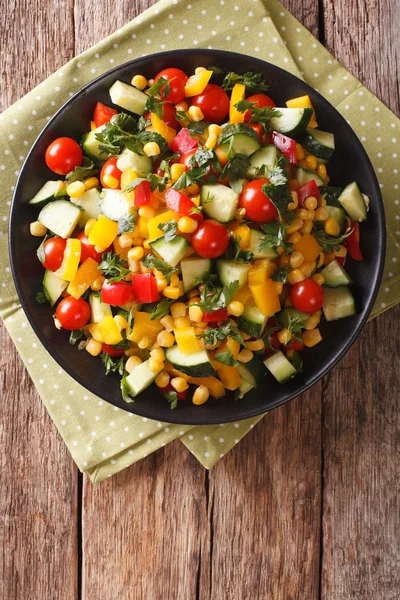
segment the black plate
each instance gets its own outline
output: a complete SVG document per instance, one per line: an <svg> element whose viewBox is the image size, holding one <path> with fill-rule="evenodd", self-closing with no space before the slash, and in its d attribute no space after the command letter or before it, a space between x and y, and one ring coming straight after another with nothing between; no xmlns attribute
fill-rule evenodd
<svg viewBox="0 0 400 600"><path fill-rule="evenodd" d="M119 66L91 82L67 102L48 123L31 149L19 177L12 204L10 224L10 255L14 279L22 306L35 332L47 350L66 372L90 391L116 406L146 417L169 422L198 425L226 422L248 418L269 410L295 397L322 377L343 355L354 341L367 319L376 298L383 269L385 249L385 228L384 211L378 182L368 157L356 135L335 108L303 81L275 66L260 60L229 52L210 50L181 50L151 55ZM360 264L348 259L346 267L354 282L352 288L357 304L357 315L332 323L321 323L321 330L324 340L317 346L304 352L304 372L282 385L268 374L263 386L247 394L242 400L235 403L227 399L211 400L201 406L195 406L190 402L181 402L173 412L154 386L143 392L134 404L126 404L121 397L118 376L105 376L102 362L68 343L69 333L55 330L50 307L36 304L35 296L41 287L43 269L36 256L38 239L29 235L29 223L37 218L38 210L26 205L46 180L56 178L47 168L44 160L45 148L57 137L66 135L79 140L88 129L96 101L110 104L108 89L117 78L129 82L133 74L140 73L150 79L165 67L176 66L191 74L196 67L213 65L241 73L249 70L262 73L270 85L270 94L278 106L284 106L287 99L307 94L311 97L318 118L319 128L335 134L336 150L329 164L329 174L333 185L345 185L355 179L371 200L368 220L361 225L361 248L364 258Z"/></svg>

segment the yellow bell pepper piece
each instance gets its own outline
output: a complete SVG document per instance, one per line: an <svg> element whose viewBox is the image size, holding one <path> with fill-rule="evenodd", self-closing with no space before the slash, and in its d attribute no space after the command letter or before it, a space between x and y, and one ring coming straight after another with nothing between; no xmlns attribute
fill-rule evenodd
<svg viewBox="0 0 400 600"><path fill-rule="evenodd" d="M270 259L261 259L256 261L255 261L250 269L248 276L248 282L249 286L254 285L260 285L266 281L269 278L273 271L273 268Z"/></svg>
<svg viewBox="0 0 400 600"><path fill-rule="evenodd" d="M103 250L110 246L116 237L118 233L118 223L109 219L101 214L96 223L92 229L89 234L88 240L91 245L97 246Z"/></svg>
<svg viewBox="0 0 400 600"><path fill-rule="evenodd" d="M212 363L224 387L229 390L234 390L238 388L241 384L241 379L239 375L236 367L226 365L217 361L213 360Z"/></svg>
<svg viewBox="0 0 400 600"><path fill-rule="evenodd" d="M134 325L131 333L127 332L127 339L131 341L137 342L143 338L148 337L152 343L155 343L158 333L164 329L163 325L161 324L159 319L150 320L150 314L145 312L138 311L134 313Z"/></svg>
<svg viewBox="0 0 400 600"><path fill-rule="evenodd" d="M233 356L236 359L239 353L240 349L240 343L229 336L223 343L217 351L218 352L222 352L228 350Z"/></svg>
<svg viewBox="0 0 400 600"><path fill-rule="evenodd" d="M315 111L310 98L308 95L303 96L295 98L286 101L286 106L290 108L313 108L313 114L310 121L308 125L309 128L315 128L319 125L316 120L316 116Z"/></svg>
<svg viewBox="0 0 400 600"><path fill-rule="evenodd" d="M281 310L280 302L278 294L276 290L275 283L268 277L265 282L259 285L249 286L255 302L257 306L264 316L268 317L273 315Z"/></svg>
<svg viewBox="0 0 400 600"><path fill-rule="evenodd" d="M79 267L74 278L68 286L67 291L70 295L77 299L81 297L84 292L93 284L96 279L102 275L98 268L98 263L89 257Z"/></svg>
<svg viewBox="0 0 400 600"><path fill-rule="evenodd" d="M93 121L91 121L90 124L91 131L95 130L97 128L95 122Z"/></svg>
<svg viewBox="0 0 400 600"><path fill-rule="evenodd" d="M66 240L66 246L64 252L62 263L58 270L55 271L55 275L66 281L72 281L74 278L77 272L79 264L81 252L81 244L80 240L74 238L70 238Z"/></svg>
<svg viewBox="0 0 400 600"><path fill-rule="evenodd" d="M128 247L122 248L120 244L120 238L118 235L113 242L113 247L114 253L119 255L121 259L127 261L128 259L128 253L131 248ZM124 234L127 235L131 235L128 233Z"/></svg>
<svg viewBox="0 0 400 600"><path fill-rule="evenodd" d="M96 325L98 325L100 333L104 340L104 343L111 345L115 345L122 341L122 336L115 320L112 316L106 316Z"/></svg>
<svg viewBox="0 0 400 600"><path fill-rule="evenodd" d="M214 71L209 70L205 70L191 76L187 81L184 89L186 97L192 97L199 94L203 92L211 77Z"/></svg>
<svg viewBox="0 0 400 600"><path fill-rule="evenodd" d="M240 249L243 250L247 248L248 248L250 239L250 228L246 225L240 225L233 231L233 235L235 239L239 239L240 237Z"/></svg>
<svg viewBox="0 0 400 600"><path fill-rule="evenodd" d="M167 223L173 221L177 221L177 215L172 211L167 211L154 217L148 220L148 240L153 241L164 235L162 231L157 226L162 223Z"/></svg>
<svg viewBox="0 0 400 600"><path fill-rule="evenodd" d="M154 113L152 112L150 117L151 123L152 128L153 127L154 131L158 133L166 140L169 145L176 136L176 131L170 127L161 119Z"/></svg>
<svg viewBox="0 0 400 600"><path fill-rule="evenodd" d="M90 333L94 340L99 342L100 343L105 343L104 339L100 331L100 329L98 323L92 323L85 326L85 329Z"/></svg>
<svg viewBox="0 0 400 600"><path fill-rule="evenodd" d="M199 386L203 385L209 389L210 395L215 398L219 398L225 396L225 389L222 382L215 377L211 376L209 377L200 378L188 377L187 379L188 383L194 384Z"/></svg>
<svg viewBox="0 0 400 600"><path fill-rule="evenodd" d="M144 217L140 215L139 215L136 223L134 229L133 237L138 237L147 238L149 233L148 226L148 224L149 220Z"/></svg>
<svg viewBox="0 0 400 600"><path fill-rule="evenodd" d="M235 84L232 90L230 104L229 119L230 123L243 123L245 116L245 112L241 113L235 108L235 104L236 104L245 98L246 89L244 84Z"/></svg>
<svg viewBox="0 0 400 600"><path fill-rule="evenodd" d="M186 328L175 329L174 332L175 338L180 351L184 354L192 354L198 352L202 350L200 343L196 335L193 327L184 327Z"/></svg>
<svg viewBox="0 0 400 600"><path fill-rule="evenodd" d="M242 303L244 305L248 304L251 299L252 301L252 295L250 290L248 286L247 285L238 290L233 299L234 301L238 301Z"/></svg>
<svg viewBox="0 0 400 600"><path fill-rule="evenodd" d="M319 244L313 235L309 234L303 234L299 242L294 246L296 251L300 252L304 255L304 260L306 263L310 263L314 261L318 257L322 250L321 246Z"/></svg>

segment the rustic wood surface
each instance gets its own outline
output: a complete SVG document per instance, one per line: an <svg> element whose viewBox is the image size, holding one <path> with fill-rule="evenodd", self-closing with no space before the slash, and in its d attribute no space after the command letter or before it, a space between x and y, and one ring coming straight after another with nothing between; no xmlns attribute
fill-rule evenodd
<svg viewBox="0 0 400 600"><path fill-rule="evenodd" d="M2 561L0 565L0 587L4 600L114 600L176 600L258 600L393 600L400 595L399 404L400 308L393 309L366 326L357 342L330 375L298 399L268 415L208 474L178 441L96 487L79 474L40 401L4 327L0 325L1 468L2 476L0 495ZM0 56L0 109L5 108L78 52L83 51L153 3L145 0L128 1L50 0L39 4L30 0L18 0L0 14L2 52ZM283 3L356 75L399 115L399 0L334 0L287 0Z"/></svg>

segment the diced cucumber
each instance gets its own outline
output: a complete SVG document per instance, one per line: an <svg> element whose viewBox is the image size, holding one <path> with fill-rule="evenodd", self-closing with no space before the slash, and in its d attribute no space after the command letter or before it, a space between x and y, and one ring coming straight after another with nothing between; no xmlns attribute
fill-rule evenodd
<svg viewBox="0 0 400 600"><path fill-rule="evenodd" d="M100 213L99 200L100 202L100 193L98 189L94 188L85 192L80 196L76 198L71 198L71 201L83 210L80 217L79 222L79 226L83 228L86 224L89 219L97 219Z"/></svg>
<svg viewBox="0 0 400 600"><path fill-rule="evenodd" d="M278 109L282 116L271 118L271 129L283 134L290 136L298 134L304 131L308 125L313 113L313 108L279 108Z"/></svg>
<svg viewBox="0 0 400 600"><path fill-rule="evenodd" d="M148 99L148 96L144 93L130 84L117 80L111 87L109 91L112 103L140 116L145 113L145 106Z"/></svg>
<svg viewBox="0 0 400 600"><path fill-rule="evenodd" d="M198 285L199 281L204 280L207 275L211 272L212 266L212 260L196 256L191 256L186 259L181 260L180 268L181 266L183 284L185 293L189 291Z"/></svg>
<svg viewBox="0 0 400 600"><path fill-rule="evenodd" d="M43 290L52 307L58 299L68 286L68 282L64 280L57 276L54 272L50 270L46 270L43 279Z"/></svg>
<svg viewBox="0 0 400 600"><path fill-rule="evenodd" d="M176 267L185 255L190 245L186 239L180 236L176 236L172 241L168 242L165 241L164 237L161 237L150 243L151 248L164 260L173 267Z"/></svg>
<svg viewBox="0 0 400 600"><path fill-rule="evenodd" d="M278 255L274 248L266 248L263 250L259 250L261 243L263 234L260 230L252 229L250 231L249 249L254 255L254 259L260 259L267 258L271 260L275 260L278 256Z"/></svg>
<svg viewBox="0 0 400 600"><path fill-rule="evenodd" d="M239 289L247 284L248 277L248 273L251 267L251 264L242 263L220 259L221 260L217 260L217 272L220 280L223 285L228 285L234 281L239 281Z"/></svg>
<svg viewBox="0 0 400 600"><path fill-rule="evenodd" d="M38 221L55 234L65 239L71 236L81 217L82 209L71 202L66 200L56 200L43 207L38 217Z"/></svg>
<svg viewBox="0 0 400 600"><path fill-rule="evenodd" d="M110 155L101 153L99 149L100 141L96 138L96 134L100 133L104 129L105 125L102 125L97 128L91 131L85 135L81 143L84 154L89 157L96 161L105 161Z"/></svg>
<svg viewBox="0 0 400 600"><path fill-rule="evenodd" d="M55 198L55 194L60 190L60 181L47 181L44 185L28 203L33 205L42 206Z"/></svg>
<svg viewBox="0 0 400 600"><path fill-rule="evenodd" d="M104 317L108 316L112 316L111 306L108 304L102 302L100 293L91 293L89 297L89 302L91 309L91 320L93 323L97 323L101 321Z"/></svg>
<svg viewBox="0 0 400 600"><path fill-rule="evenodd" d="M128 377L121 379L121 389L123 390L125 398L128 395L132 397L135 397L152 384L157 377L158 373L151 370L149 364L150 358L136 367L135 367Z"/></svg>
<svg viewBox="0 0 400 600"><path fill-rule="evenodd" d="M111 189L103 189L101 193L99 202L100 212L106 217L114 221L118 221L123 218L129 218L132 214L129 203L125 195L121 190Z"/></svg>
<svg viewBox="0 0 400 600"><path fill-rule="evenodd" d="M243 398L246 393L255 388L249 382L243 379L239 387L235 390L234 394L234 398L235 400L239 400Z"/></svg>
<svg viewBox="0 0 400 600"><path fill-rule="evenodd" d="M261 143L254 137L246 134L247 133L236 133L229 138L229 141L224 142L220 147L227 153L231 148L236 154L243 154L249 156L256 152L261 147Z"/></svg>
<svg viewBox="0 0 400 600"><path fill-rule="evenodd" d="M333 288L344 285L348 285L352 283L351 279L341 265L335 260L327 265L320 273L324 278L324 286L328 287Z"/></svg>
<svg viewBox="0 0 400 600"><path fill-rule="evenodd" d="M354 221L360 222L367 219L367 207L363 196L356 182L353 182L345 187L338 199L339 202L348 214Z"/></svg>
<svg viewBox="0 0 400 600"><path fill-rule="evenodd" d="M278 382L283 383L288 379L292 377L297 373L296 369L288 359L284 355L280 350L272 355L265 359L264 364L266 367L277 380Z"/></svg>
<svg viewBox="0 0 400 600"><path fill-rule="evenodd" d="M296 167L296 173L295 177L302 187L303 186L313 180L317 183L317 186L324 186L324 181L318 176L316 172L305 169L301 167Z"/></svg>
<svg viewBox="0 0 400 600"><path fill-rule="evenodd" d="M326 201L327 205L336 207L341 209L341 206L338 199L342 192L343 188L332 186L324 186L319 187L320 194Z"/></svg>
<svg viewBox="0 0 400 600"><path fill-rule="evenodd" d="M256 387L264 382L265 375L266 371L265 367L261 359L256 356L254 356L249 362L245 363L239 363L237 369L239 374L241 378L251 384L252 387Z"/></svg>
<svg viewBox="0 0 400 600"><path fill-rule="evenodd" d="M288 328L290 322L295 318L300 322L305 324L305 323L310 315L301 312L293 308L286 308L278 313L277 317L280 325L285 328Z"/></svg>
<svg viewBox="0 0 400 600"><path fill-rule="evenodd" d="M328 206L327 204L326 208L328 212L329 217L334 219L338 224L340 228L340 231L342 231L344 227L346 220L346 215L344 209L335 207L333 206Z"/></svg>
<svg viewBox="0 0 400 600"><path fill-rule="evenodd" d="M192 377L202 377L215 376L216 373L206 351L204 350L190 354L185 354L181 353L177 345L174 346L165 350L166 359L179 371Z"/></svg>
<svg viewBox="0 0 400 600"><path fill-rule="evenodd" d="M350 290L346 285L334 288L324 287L324 298L323 309L324 315L327 321L331 321L335 320L356 314L355 303L354 298Z"/></svg>
<svg viewBox="0 0 400 600"><path fill-rule="evenodd" d="M253 337L257 338L261 337L261 335L266 325L268 318L264 316L261 312L256 306L252 306L246 305L243 312L241 316L237 318L237 324L239 329L245 333Z"/></svg>
<svg viewBox="0 0 400 600"><path fill-rule="evenodd" d="M133 169L139 176L143 176L148 174L152 172L153 168L153 163L151 159L145 155L140 155L126 148L125 148L120 156L118 157L116 165L119 170L123 171L129 168Z"/></svg>
<svg viewBox="0 0 400 600"><path fill-rule="evenodd" d="M299 137L298 141L306 150L319 159L327 162L331 157L335 149L335 143L334 134L314 129L308 129Z"/></svg>
<svg viewBox="0 0 400 600"><path fill-rule="evenodd" d="M221 184L204 184L201 189L201 203L207 216L221 223L226 223L233 220L235 217L235 212L238 204L239 194L235 193L231 188Z"/></svg>
<svg viewBox="0 0 400 600"><path fill-rule="evenodd" d="M275 145L268 145L262 147L251 156L250 161L250 166L247 171L246 176L252 178L257 175L258 170L265 166L268 172L261 175L263 177L271 171L277 166L279 157L282 155Z"/></svg>

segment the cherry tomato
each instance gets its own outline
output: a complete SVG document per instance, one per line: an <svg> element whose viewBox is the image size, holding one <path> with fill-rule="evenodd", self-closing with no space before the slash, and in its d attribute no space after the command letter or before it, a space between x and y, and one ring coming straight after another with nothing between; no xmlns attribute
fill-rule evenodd
<svg viewBox="0 0 400 600"><path fill-rule="evenodd" d="M149 181L141 181L135 189L134 206L140 206L149 205L153 198L153 193L151 190L151 185Z"/></svg>
<svg viewBox="0 0 400 600"><path fill-rule="evenodd" d="M263 134L263 130L262 125L258 124L249 124L249 125L257 134L261 142Z"/></svg>
<svg viewBox="0 0 400 600"><path fill-rule="evenodd" d="M42 265L47 269L52 271L56 271L61 265L63 258L64 252L66 245L66 240L62 238L58 237L52 237L44 242L44 248L45 260Z"/></svg>
<svg viewBox="0 0 400 600"><path fill-rule="evenodd" d="M179 122L176 118L176 109L174 105L170 102L166 102L163 106L163 115L162 120L170 127L176 130L180 128L180 126Z"/></svg>
<svg viewBox="0 0 400 600"><path fill-rule="evenodd" d="M182 392L176 392L176 391L170 383L165 387L164 388L160 388L160 392L164 395L169 392L175 392L177 395L178 400L186 400L187 396L187 390L185 390Z"/></svg>
<svg viewBox="0 0 400 600"><path fill-rule="evenodd" d="M65 175L72 171L77 166L81 165L82 161L82 151L78 143L70 137L60 137L53 141L46 149L45 158L46 163L49 169L60 175Z"/></svg>
<svg viewBox="0 0 400 600"><path fill-rule="evenodd" d="M305 280L297 283L291 288L290 297L294 308L299 311L308 314L313 313L321 308L323 304L324 296L322 287L314 281L310 279Z"/></svg>
<svg viewBox="0 0 400 600"><path fill-rule="evenodd" d="M70 330L70 331L83 328L89 320L91 315L91 310L89 304L81 298L77 299L71 296L68 296L61 301L58 305L55 314L56 318L64 329Z"/></svg>
<svg viewBox="0 0 400 600"><path fill-rule="evenodd" d="M266 343L264 350L264 355L269 355L273 353L278 350L279 350L281 344L278 338L278 332L279 331L275 330L268 336L269 346Z"/></svg>
<svg viewBox="0 0 400 600"><path fill-rule="evenodd" d="M164 100L175 104L180 102L185 99L185 92L184 88L188 78L186 74L181 70L176 68L167 68L158 73L155 79L155 83L161 77L162 77L170 81L170 90L168 95L164 98L163 91L165 87L164 85L161 89L161 94Z"/></svg>
<svg viewBox="0 0 400 600"><path fill-rule="evenodd" d="M276 208L262 190L263 185L270 182L266 179L257 179L245 185L240 196L239 201L240 207L246 209L246 218L259 223L267 223L277 219L278 213Z"/></svg>
<svg viewBox="0 0 400 600"><path fill-rule="evenodd" d="M101 292L101 296L102 302L116 306L123 306L123 305L133 301L134 299L133 286L129 283L124 281L116 282L109 282L106 280L103 285Z"/></svg>
<svg viewBox="0 0 400 600"><path fill-rule="evenodd" d="M120 182L122 173L116 165L118 158L117 156L113 156L105 162L101 170L100 175L100 179L101 183L104 188L120 189ZM116 187L107 185L104 181L104 177L106 174L114 177L118 182L118 186Z"/></svg>
<svg viewBox="0 0 400 600"><path fill-rule="evenodd" d="M293 350L297 352L300 351L304 350L304 344L298 340L294 338L288 342L285 346L285 350Z"/></svg>
<svg viewBox="0 0 400 600"><path fill-rule="evenodd" d="M245 99L246 101L255 103L256 108L262 108L268 106L272 107L272 108L276 106L273 100L269 96L262 94L255 94ZM247 124L251 117L251 112L249 109L245 114L244 120Z"/></svg>
<svg viewBox="0 0 400 600"><path fill-rule="evenodd" d="M213 84L208 84L202 93L192 98L192 105L199 107L204 115L204 120L214 123L219 123L225 120L229 113L230 103L228 95L220 86Z"/></svg>
<svg viewBox="0 0 400 600"><path fill-rule="evenodd" d="M102 261L102 253L97 252L94 245L89 244L88 238L83 230L77 237L81 242L81 253L80 262L83 263L87 258L91 258L99 263ZM108 252L112 250L112 246L110 246L102 252Z"/></svg>
<svg viewBox="0 0 400 600"><path fill-rule="evenodd" d="M220 308L212 312L207 312L203 314L203 316L202 320L207 323L210 323L224 321L228 318L228 313L226 309L224 308Z"/></svg>
<svg viewBox="0 0 400 600"><path fill-rule="evenodd" d="M102 344L102 352L103 354L107 353L111 357L121 357L125 355L125 350L121 349L118 349L111 345L106 344Z"/></svg>
<svg viewBox="0 0 400 600"><path fill-rule="evenodd" d="M93 120L96 126L99 127L104 124L110 121L112 117L119 113L116 109L109 107L100 102L97 102L96 106L94 111Z"/></svg>
<svg viewBox="0 0 400 600"><path fill-rule="evenodd" d="M215 258L223 254L227 250L229 243L229 235L225 227L216 221L209 219L201 222L192 236L191 242L193 247L197 254L205 258Z"/></svg>

